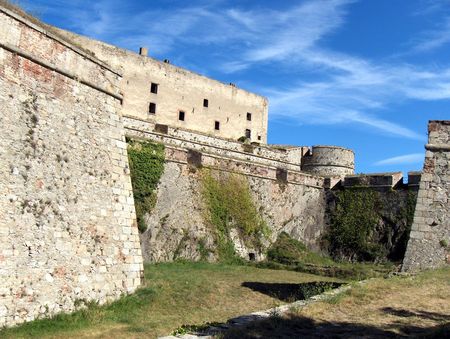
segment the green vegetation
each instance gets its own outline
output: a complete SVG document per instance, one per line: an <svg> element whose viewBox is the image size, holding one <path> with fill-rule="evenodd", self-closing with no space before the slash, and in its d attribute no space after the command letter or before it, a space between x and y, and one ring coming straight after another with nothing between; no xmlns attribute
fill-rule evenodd
<svg viewBox="0 0 450 339"><path fill-rule="evenodd" d="M336 193L337 199L337 205L331 216L331 223L329 232L327 239L330 245L330 252L334 257L355 260L372 260L384 254L382 245L378 242L374 243L369 240L377 225L378 221L378 216L377 211L380 210L380 201L378 193L371 189L360 188L340 191Z"/></svg>
<svg viewBox="0 0 450 339"><path fill-rule="evenodd" d="M212 175L209 170L203 170L202 175L203 192L203 197L208 210L207 218L214 231L216 237L217 249L220 261L225 262L234 262L239 261L236 255L234 246L230 236L230 230L235 228L247 246L253 247L259 249L261 246L261 238L268 235L269 229L259 213L253 201L248 184L244 176L234 174L222 174L217 178Z"/></svg>
<svg viewBox="0 0 450 339"><path fill-rule="evenodd" d="M78 304L86 304L86 308L69 315L65 314L56 315L51 319L33 321L15 328L0 331L0 338L82 338L90 337L117 338L153 338L169 334L178 328L194 329L208 322L224 322L229 318L278 305L282 302L275 296L263 293L256 293L250 288L243 286L247 282L256 282L264 284L283 283L297 284L337 280L289 271L278 271L245 266L205 263L177 262L171 263L145 265L145 285L134 294L123 297L119 300L108 305L100 306L94 303L85 303L81 300Z"/></svg>
<svg viewBox="0 0 450 339"><path fill-rule="evenodd" d="M253 264L255 266L283 270L290 270L346 279L358 280L388 275L394 268L392 264L386 263L382 265L378 264L364 263L351 263L344 261L336 261L329 257L309 250L304 244L297 240L292 238L287 234L283 232L279 236L275 243L270 246L267 253L267 261Z"/></svg>
<svg viewBox="0 0 450 339"><path fill-rule="evenodd" d="M164 146L161 144L157 144L147 141L128 140L128 153L133 192L139 230L143 233L147 227L144 218L145 214L152 210L156 203L156 195L155 190L162 174L164 169Z"/></svg>
<svg viewBox="0 0 450 339"><path fill-rule="evenodd" d="M318 265L331 265L335 264L332 259L309 250L307 248L304 244L297 240L292 238L286 233L282 232L278 237L275 243L272 244L267 253L267 259L281 264L291 265L300 263Z"/></svg>

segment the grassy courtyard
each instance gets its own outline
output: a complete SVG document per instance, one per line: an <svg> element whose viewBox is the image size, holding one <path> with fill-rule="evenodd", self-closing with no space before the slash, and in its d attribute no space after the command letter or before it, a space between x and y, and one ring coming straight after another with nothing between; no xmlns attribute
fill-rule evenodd
<svg viewBox="0 0 450 339"><path fill-rule="evenodd" d="M271 292L270 287L277 283L289 286L318 281L339 281L335 279L291 271L264 269L246 266L200 263L180 263L145 265L146 284L136 294L123 298L117 302L101 307L94 305L70 315L60 315L51 320L41 320L0 332L0 338L25 338L29 337L50 338L112 338L152 338L168 334L183 325L197 325L209 322L224 322L231 317L276 306L289 300L289 294L284 293L280 301L280 293ZM261 292L260 285L269 287ZM252 289L252 284L259 283Z"/></svg>
<svg viewBox="0 0 450 339"><path fill-rule="evenodd" d="M145 266L146 279L145 286L135 293L109 305L99 306L92 304L87 308L70 315L60 315L48 320L39 320L11 329L0 331L0 338L112 338L152 338L170 334L183 325L200 325L210 322L225 322L230 318L255 311L269 308L301 298L306 292L315 293L313 281L323 284L345 282L339 279L280 269L265 269L252 266L181 262ZM401 335L438 338L448 334L450 319L450 268L422 273L416 276L400 276L372 278L363 284L352 282L352 289L325 302L318 302L301 309L292 309L289 314L277 316L260 323L248 326L238 331L233 330L221 336L227 338L258 338L269 337L288 338L294 336L318 337L322 336L358 337L365 335L372 337L391 337Z"/></svg>

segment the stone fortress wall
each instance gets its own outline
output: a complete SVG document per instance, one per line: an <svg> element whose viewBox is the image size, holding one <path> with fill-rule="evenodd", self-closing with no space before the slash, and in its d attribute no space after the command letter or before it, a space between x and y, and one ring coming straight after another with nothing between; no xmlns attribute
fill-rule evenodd
<svg viewBox="0 0 450 339"><path fill-rule="evenodd" d="M238 88L232 84L225 84L170 64L156 60L145 55L138 54L66 31L60 30L60 34L64 35L93 52L100 60L105 60L113 67L122 71L124 76L121 87L124 94L123 114L149 121L181 128L210 134L217 137L235 140L246 135L251 141L263 143L267 143L268 104L267 99ZM154 113L149 112L150 104L154 104ZM179 113L183 111L183 121Z"/></svg>
<svg viewBox="0 0 450 339"><path fill-rule="evenodd" d="M0 153L2 159L0 187L8 195L0 197L0 239L5 246L0 250L0 325L10 325L63 311L73 311L75 302L83 299L103 302L138 288L142 272L142 258L149 261L170 261L177 257L199 259L197 241L201 239L209 246L213 246L214 239L204 220L198 168L205 167L217 173L237 173L245 176L256 204L272 232L270 242L282 231L318 250L319 240L327 226L327 189L363 186L380 190L389 190L405 186L400 173L385 173L369 175L354 175L354 153L350 150L333 146L296 147L267 145L267 99L159 61L64 31L52 28L52 33L7 10L0 7L0 95L2 102ZM166 156L165 169L158 186L156 207L148 216L149 229L138 238L124 135L164 143ZM237 251L242 257L261 259L263 254L245 246L237 237L235 243ZM408 188L416 189L419 175L411 173ZM250 129L252 143L235 141ZM439 157L438 165L445 180L448 172ZM156 103L156 113L149 114L149 103ZM179 111L185 112L185 121L178 120ZM152 93L152 83L158 85L156 93ZM214 130L215 120L220 122L219 130ZM90 52L82 51L74 45L81 45ZM208 107L203 107L203 99L208 99Z"/></svg>
<svg viewBox="0 0 450 339"><path fill-rule="evenodd" d="M429 135L423 171L420 182L418 197L413 223L402 269L406 271L411 271L442 266L450 263L450 148L450 121L430 121L428 127Z"/></svg>
<svg viewBox="0 0 450 339"><path fill-rule="evenodd" d="M122 98L119 92L120 75L102 62L29 20L4 8L0 7L0 248L0 327L12 325L42 317L73 310L80 301L96 300L101 303L118 298L121 294L133 292L141 283L143 264L136 222L123 126L119 112Z"/></svg>

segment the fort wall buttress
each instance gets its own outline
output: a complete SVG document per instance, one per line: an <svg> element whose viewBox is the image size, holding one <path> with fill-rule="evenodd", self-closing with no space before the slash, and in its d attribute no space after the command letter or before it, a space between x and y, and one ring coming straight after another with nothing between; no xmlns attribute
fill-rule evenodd
<svg viewBox="0 0 450 339"><path fill-rule="evenodd" d="M221 138L226 138L234 140L244 136L248 137L251 141L263 143L267 143L268 103L266 98L238 88L232 84L225 84L164 62L158 61L149 57L135 53L98 41L69 32L61 30L61 34L78 43L94 53L99 58L114 67L122 70L124 77L120 87L124 95L123 114L138 118L185 129L206 133Z"/></svg>
<svg viewBox="0 0 450 339"><path fill-rule="evenodd" d="M0 193L0 328L66 311L72 311L81 300L95 300L101 303L118 298L121 294L133 291L141 284L143 265L134 208L123 127L120 115L119 75L95 59L47 32L43 28L0 7Z"/></svg>
<svg viewBox="0 0 450 339"><path fill-rule="evenodd" d="M426 147L425 161L421 178L414 218L406 253L403 263L402 271L412 271L437 267L450 264L450 150L450 121L430 121L428 126L429 138Z"/></svg>

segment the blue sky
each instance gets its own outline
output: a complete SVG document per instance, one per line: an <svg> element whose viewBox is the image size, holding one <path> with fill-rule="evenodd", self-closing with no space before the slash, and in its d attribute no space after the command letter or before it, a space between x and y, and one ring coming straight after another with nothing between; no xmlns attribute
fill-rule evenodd
<svg viewBox="0 0 450 339"><path fill-rule="evenodd" d="M450 119L450 0L252 0L227 1L215 0L160 0L138 1L101 0L95 1L73 0L21 0L20 4L47 23L135 51L141 46L147 46L152 57L170 60L174 64L269 97L269 143L301 145L328 144L352 148L356 154L356 172L373 172L421 170L423 162L428 120Z"/></svg>

